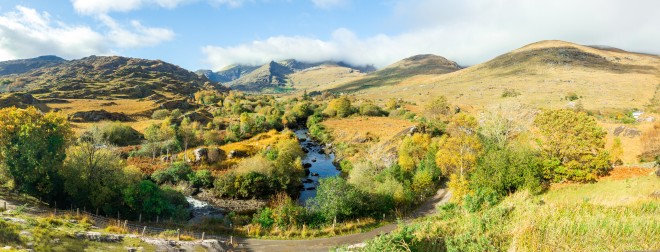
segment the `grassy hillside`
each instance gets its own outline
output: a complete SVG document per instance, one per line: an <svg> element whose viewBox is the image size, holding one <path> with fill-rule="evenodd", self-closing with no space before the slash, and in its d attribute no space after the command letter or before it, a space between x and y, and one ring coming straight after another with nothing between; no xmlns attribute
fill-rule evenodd
<svg viewBox="0 0 660 252"><path fill-rule="evenodd" d="M453 72L462 68L459 65L452 61L446 59L440 56L427 54L425 55L418 55L407 58L393 64L370 74L361 79L356 80L337 87L329 88L330 92L352 92L369 88L383 86L387 86L395 84L402 80L416 75L437 74L443 74Z"/></svg>
<svg viewBox="0 0 660 252"><path fill-rule="evenodd" d="M649 105L656 95L660 79L660 57L640 54L602 50L561 41L542 41L518 49L481 64L469 67L452 73L439 75L435 74L417 75L403 79L390 86L381 86L367 89L363 88L356 92L357 96L375 99L400 98L419 104L423 104L440 95L446 96L450 103L466 107L482 108L511 100L536 107L555 108L565 107L572 102L565 99L569 94L575 94L586 110L613 110L629 108L644 108ZM514 95L505 96L506 91L513 91Z"/></svg>

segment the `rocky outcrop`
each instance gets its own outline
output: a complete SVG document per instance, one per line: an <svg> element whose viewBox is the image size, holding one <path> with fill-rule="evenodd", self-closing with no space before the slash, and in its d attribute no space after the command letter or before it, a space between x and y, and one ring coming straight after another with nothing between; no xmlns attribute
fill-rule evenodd
<svg viewBox="0 0 660 252"><path fill-rule="evenodd" d="M225 156L225 152L221 149L216 147L208 148L202 147L204 148L198 148L193 151L193 153L195 157L195 162L202 162L213 163L218 162L224 160Z"/></svg>
<svg viewBox="0 0 660 252"><path fill-rule="evenodd" d="M620 127L615 128L613 132L614 135L616 136L620 136L632 138L637 137L641 135L641 131L638 129L630 127L622 126L618 126Z"/></svg>
<svg viewBox="0 0 660 252"><path fill-rule="evenodd" d="M109 112L105 110L92 110L90 111L82 111L76 112L70 115L69 116L69 120L73 122L89 122L110 121L123 121L121 122L133 121L133 119L123 113L117 112Z"/></svg>
<svg viewBox="0 0 660 252"><path fill-rule="evenodd" d="M98 232L79 232L74 234L75 237L80 240L86 240L98 242L107 242L112 243L124 241L123 240L124 237L120 235L102 234Z"/></svg>

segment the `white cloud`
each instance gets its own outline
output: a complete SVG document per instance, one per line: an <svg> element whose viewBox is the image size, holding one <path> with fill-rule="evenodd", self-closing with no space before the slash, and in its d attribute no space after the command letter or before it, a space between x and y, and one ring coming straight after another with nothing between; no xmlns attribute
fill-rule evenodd
<svg viewBox="0 0 660 252"><path fill-rule="evenodd" d="M108 28L103 32L96 31L87 26L66 24L58 20L53 20L47 12L39 12L34 9L16 5L15 10L0 15L0 60L34 57L47 54L52 54L67 58L78 58L94 54L103 55L114 53L116 49L135 48L153 46L172 39L174 35L173 31L163 28L146 27L138 21L132 21L129 27L125 27L106 15L102 14L98 16L100 21Z"/></svg>
<svg viewBox="0 0 660 252"><path fill-rule="evenodd" d="M131 48L153 46L161 43L162 42L171 40L174 36L174 32L168 29L162 28L144 27L139 21L133 20L131 23L132 30L127 29L118 23L108 15L102 14L98 16L99 20L110 29L108 36L109 40L119 47L124 48Z"/></svg>
<svg viewBox="0 0 660 252"><path fill-rule="evenodd" d="M431 53L443 56L464 65L472 65L489 59L526 44L542 40L557 39L583 44L607 45L633 51L660 53L660 33L656 32L660 24L660 1L640 0L634 4L621 0L589 0L577 2L571 0L539 1L509 0L492 1L488 0L457 1L411 0L400 2L396 5L394 19L409 31L394 35L378 35L367 37L360 37L345 29L337 29L328 40L323 40L307 36L277 36L233 46L206 46L202 48L208 63L215 69L234 63L249 64L261 64L273 60L292 58L308 61L342 60L355 64L374 64L379 68L409 56L424 53Z"/></svg>
<svg viewBox="0 0 660 252"><path fill-rule="evenodd" d="M93 54L103 54L109 52L104 36L86 26L75 26L67 25L57 21L53 21L48 13L44 12L40 13L35 10L21 6L16 6L15 10L0 16L0 60L5 60L30 57L47 54L54 54L69 58L87 56Z"/></svg>
<svg viewBox="0 0 660 252"><path fill-rule="evenodd" d="M76 11L83 14L102 14L112 12L126 12L136 10L145 6L156 6L171 9L183 4L194 0L71 0L72 4Z"/></svg>
<svg viewBox="0 0 660 252"><path fill-rule="evenodd" d="M72 3L75 10L81 14L90 15L106 14L113 12L125 12L134 11L146 7L156 7L168 9L173 9L181 5L202 1L200 0L70 0ZM254 0L205 0L212 5L225 5L233 8L242 6L245 2L249 2Z"/></svg>
<svg viewBox="0 0 660 252"><path fill-rule="evenodd" d="M348 0L311 0L314 5L319 8L326 9L330 9L332 8L344 6L348 4Z"/></svg>

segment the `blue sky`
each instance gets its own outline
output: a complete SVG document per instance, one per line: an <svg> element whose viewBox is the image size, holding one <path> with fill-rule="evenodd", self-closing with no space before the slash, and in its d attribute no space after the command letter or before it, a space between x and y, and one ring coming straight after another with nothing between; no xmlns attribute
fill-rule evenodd
<svg viewBox="0 0 660 252"><path fill-rule="evenodd" d="M552 1L492 0L455 1L445 0L388 0L384 1L354 0L34 0L3 0L0 4L0 60L33 57L48 54L54 54L69 59L92 55L117 55L164 60L192 70L205 68L217 70L231 63L261 64L271 60L294 58L306 61L329 60L341 60L360 65L371 64L382 67L402 58L421 53L432 53L444 56L463 65L475 64L529 43L547 39L559 39L584 44L610 45L633 51L660 53L660 1L587 0L583 1L559 0Z"/></svg>

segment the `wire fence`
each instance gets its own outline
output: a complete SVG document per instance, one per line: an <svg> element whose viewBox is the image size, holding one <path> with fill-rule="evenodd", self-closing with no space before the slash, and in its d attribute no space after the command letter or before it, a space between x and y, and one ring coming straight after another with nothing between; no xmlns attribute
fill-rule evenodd
<svg viewBox="0 0 660 252"><path fill-rule="evenodd" d="M150 237L157 237L164 233L168 236L186 236L194 240L213 239L217 240L222 243L233 242L232 236L228 237L223 235L208 234L205 232L198 232L188 227L178 228L157 227L152 225L145 225L146 223L131 221L123 219L113 218L99 215L79 209L73 210L33 208L28 208L24 206L8 206L5 201L4 204L0 205L0 209L9 210L19 210L29 212L38 215L69 216L79 218L83 218L85 217L93 221L94 225L95 226L102 229L112 226L118 227L127 233Z"/></svg>

